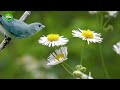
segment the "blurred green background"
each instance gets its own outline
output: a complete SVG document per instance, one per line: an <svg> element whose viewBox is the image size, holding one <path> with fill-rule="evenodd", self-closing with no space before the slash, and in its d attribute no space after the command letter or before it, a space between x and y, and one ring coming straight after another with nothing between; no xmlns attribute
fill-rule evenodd
<svg viewBox="0 0 120 90"><path fill-rule="evenodd" d="M101 43L103 51L103 54L105 62L107 68L111 79L116 79L120 78L120 56L116 54L113 50L113 44L116 44L119 40L120 42L120 17L119 12L116 18L112 18L109 24L113 26L113 30L105 31L99 31L98 27L97 26L97 20L96 15L91 15L86 11L32 11L31 15L27 18L26 23L40 22L44 25L46 26L43 30L31 37L24 39L13 39L10 43L4 50L0 52L0 78L3 79L12 79L10 78L15 79L21 78L30 79L38 78L43 79L70 79L74 78L74 77L70 75L63 69L61 65L57 65L52 67L47 67L46 65L47 61L47 57L48 57L50 53L54 51L54 49L46 46L43 46L37 42L42 35L46 35L52 33L57 33L69 39L70 40L66 45L68 48L68 60L65 62L67 63L74 68L75 66L79 64L80 60L80 55L82 47L84 41L78 38L73 38L72 35L72 30L80 28L83 29L90 29L97 32L102 34L103 42ZM87 73L91 71L93 78L98 79L106 79L106 78L102 65L99 52L98 44L93 43L89 45L86 45L83 58L83 64L87 69ZM19 19L24 12L25 11L0 11L0 14L4 15L8 13L12 14L14 18ZM4 38L3 34L0 34L0 39L1 43Z"/></svg>

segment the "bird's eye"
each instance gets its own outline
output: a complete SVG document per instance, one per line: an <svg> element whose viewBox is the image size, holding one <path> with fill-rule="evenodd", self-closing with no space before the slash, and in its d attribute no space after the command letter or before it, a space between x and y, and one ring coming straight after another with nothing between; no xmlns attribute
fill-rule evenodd
<svg viewBox="0 0 120 90"><path fill-rule="evenodd" d="M38 26L41 27L41 25Z"/></svg>

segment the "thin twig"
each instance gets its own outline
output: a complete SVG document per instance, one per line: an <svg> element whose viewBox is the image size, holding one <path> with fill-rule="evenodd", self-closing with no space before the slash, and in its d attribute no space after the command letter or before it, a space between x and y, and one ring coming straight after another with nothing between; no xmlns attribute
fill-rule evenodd
<svg viewBox="0 0 120 90"><path fill-rule="evenodd" d="M18 19L24 22L31 13L31 11L25 11L25 13L20 17L22 18Z"/></svg>
<svg viewBox="0 0 120 90"><path fill-rule="evenodd" d="M1 44L0 45L0 51L4 49L5 48L8 43L9 45L9 43L11 40L11 38L6 36L5 37Z"/></svg>
<svg viewBox="0 0 120 90"><path fill-rule="evenodd" d="M5 37L1 44L0 45L0 51L1 51L8 45L11 40L11 38L5 35ZM24 22L31 13L31 11L25 11L24 13L19 20L23 21Z"/></svg>

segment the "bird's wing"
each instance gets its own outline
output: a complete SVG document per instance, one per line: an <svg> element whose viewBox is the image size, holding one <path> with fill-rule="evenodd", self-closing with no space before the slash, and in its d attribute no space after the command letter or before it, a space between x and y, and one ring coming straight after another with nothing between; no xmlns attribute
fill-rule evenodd
<svg viewBox="0 0 120 90"><path fill-rule="evenodd" d="M27 30L29 26L29 25L21 21L14 19L11 23L12 28L10 29L14 28L14 29L13 33L15 31L18 36L22 36L26 35L28 31Z"/></svg>

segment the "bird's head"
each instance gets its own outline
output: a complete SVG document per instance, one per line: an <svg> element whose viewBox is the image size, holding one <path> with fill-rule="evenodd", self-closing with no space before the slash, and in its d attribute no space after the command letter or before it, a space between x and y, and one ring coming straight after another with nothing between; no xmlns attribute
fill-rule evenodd
<svg viewBox="0 0 120 90"><path fill-rule="evenodd" d="M29 31L32 35L33 34L43 29L44 28L46 27L42 24L40 23L33 23L29 25Z"/></svg>
<svg viewBox="0 0 120 90"><path fill-rule="evenodd" d="M45 26L40 23L33 23L33 25L36 31L39 31L45 27Z"/></svg>

